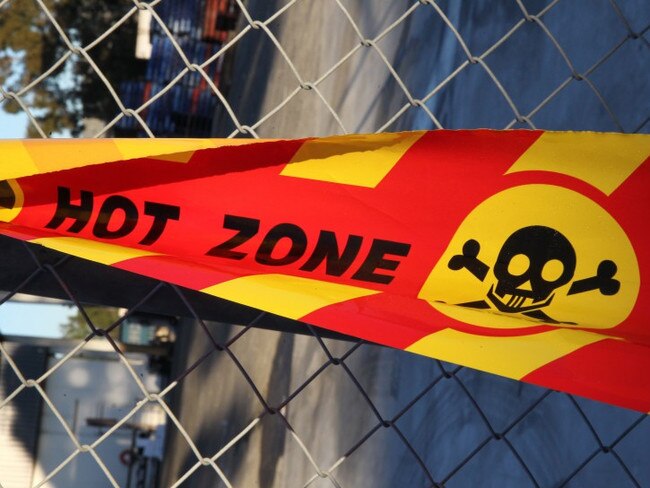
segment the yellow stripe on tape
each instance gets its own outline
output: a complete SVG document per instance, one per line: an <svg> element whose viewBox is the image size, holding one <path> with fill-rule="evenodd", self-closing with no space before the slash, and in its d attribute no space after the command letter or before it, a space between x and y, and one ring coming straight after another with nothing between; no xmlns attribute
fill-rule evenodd
<svg viewBox="0 0 650 488"><path fill-rule="evenodd" d="M145 157L172 162L187 163L196 150L232 146L238 146L262 142L269 142L269 140L255 139L192 139L174 138L172 139L115 139L113 140L122 155L122 159L132 159Z"/></svg>
<svg viewBox="0 0 650 488"><path fill-rule="evenodd" d="M6 140L0 142L0 180L13 179L38 172L38 169L29 153L21 140Z"/></svg>
<svg viewBox="0 0 650 488"><path fill-rule="evenodd" d="M203 149L252 144L273 141L258 139L42 139L27 139L23 140L0 140L0 180L13 179L39 174L81 167L144 157L149 157L161 160L184 163L188 162L196 150Z"/></svg>
<svg viewBox="0 0 650 488"><path fill-rule="evenodd" d="M203 289L203 292L285 317L299 319L317 310L330 305L357 298L379 293L378 291L347 285L338 284L305 278L278 274L265 274L238 278Z"/></svg>
<svg viewBox="0 0 650 488"><path fill-rule="evenodd" d="M306 141L297 152L290 163L282 170L281 175L314 180L372 188L376 187L424 132L412 132L390 134L343 136L315 139Z"/></svg>
<svg viewBox="0 0 650 488"><path fill-rule="evenodd" d="M559 329L532 335L498 337L469 334L448 328L424 337L407 348L411 352L452 362L511 378L518 379L554 360L562 357L587 345L609 338L599 334L576 330Z"/></svg>
<svg viewBox="0 0 650 488"><path fill-rule="evenodd" d="M30 242L42 245L48 248L107 265L111 265L125 260L139 257L156 255L156 253L105 243L91 241L74 237L52 237L35 239Z"/></svg>
<svg viewBox="0 0 650 488"><path fill-rule="evenodd" d="M45 173L82 166L120 160L122 156L112 139L60 139L58 140L29 140L24 143L27 150L41 173Z"/></svg>
<svg viewBox="0 0 650 488"><path fill-rule="evenodd" d="M547 171L559 173L581 179L609 195L629 177L650 155L650 136L641 134L626 134L579 132L545 132L511 167L505 174L526 171Z"/></svg>

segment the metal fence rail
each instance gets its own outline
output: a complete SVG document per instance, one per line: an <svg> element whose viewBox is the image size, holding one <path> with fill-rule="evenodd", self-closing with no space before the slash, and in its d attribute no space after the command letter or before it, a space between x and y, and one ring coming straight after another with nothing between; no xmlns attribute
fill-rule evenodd
<svg viewBox="0 0 650 488"><path fill-rule="evenodd" d="M71 445L54 468L31 481L34 486L57 486L57 475L85 456L96 464L99 484L121 486L102 450L105 443L149 405L156 405L165 413L168 437L159 480L161 486L650 486L647 450L650 441L648 416L365 343L331 340L309 324L302 325L305 336L263 330L270 317L262 313L243 327L206 322L187 291L173 285L153 282L131 303L125 315L108 327L96 327L78 297L86 285L68 271L78 260L3 238L0 247L27 268L0 304L28 289L45 289L72 302L86 319L88 335L37 378L25 374L7 346L0 342L0 364L13 387L0 391L0 417L32 390L65 432ZM286 137L335 133L466 127L585 129L642 132L650 131L650 11L643 2L606 1L583 5L569 0L490 2L303 0L276 1L236 0L231 6L239 19L237 27L208 59L195 59L181 48L184 30L160 14L173 0L121 2L122 12L91 42L82 46L57 18L57 1L33 0L34 12L65 47L63 55L32 79L0 85L0 104L18 104L35 132L46 138L41 110L34 107L38 86L75 60L97 77L116 106L92 136L110 136L128 119L135 119L141 135L156 137L147 120L152 107L163 102L185 78L198 80L216 101L214 135L233 137ZM91 343L107 342L139 394L120 418L89 443L81 440L71 422L45 384ZM94 60L95 53L137 18L139 10L149 12L155 29L174 50L182 67L141 105L129 106L109 73ZM112 334L137 312L147 310L161 293L174 297L186 320L179 329L169 381L159 391L148 386ZM0 17L21 9L20 0L2 0ZM220 80L216 82L213 67L224 62ZM8 258L0 257L0 269L12 269ZM8 476L0 471L0 486L9 486ZM92 10L92 2L81 2L83 8Z"/></svg>

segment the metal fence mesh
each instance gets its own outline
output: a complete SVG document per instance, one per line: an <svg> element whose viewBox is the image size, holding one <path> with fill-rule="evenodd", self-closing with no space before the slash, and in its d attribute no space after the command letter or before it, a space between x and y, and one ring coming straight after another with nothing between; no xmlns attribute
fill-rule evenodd
<svg viewBox="0 0 650 488"><path fill-rule="evenodd" d="M78 307L88 325L88 335L38 378L24 374L7 346L0 342L3 374L12 375L14 387L0 392L0 416L30 391L36 391L49 415L53 415L72 443L55 468L32 480L33 486L57 486L57 475L85 455L97 465L97 484L120 487L101 446L148 405L157 404L167 419L167 439L158 484L171 486L650 486L650 423L644 415L365 343L326 339L320 330L304 324L305 336L259 329L268 317L262 313L245 327L204 322L182 288L157 282L118 321L103 329L95 326L77 297L80 284L66 275L66 268L74 259L3 239L0 244L20 247L23 261L34 265L0 303L41 281ZM111 21L110 27L85 46L56 17L56 1L2 0L0 16L14 13L27 3L55 31L65 53L36 77L0 86L0 104L17 104L36 133L47 138L41 109L34 107L37 88L74 58L99 79L116 108L92 136L109 136L133 118L137 133L155 138L149 115L186 78L202 79L216 106L212 133L224 137L282 137L411 129L469 127L583 129L646 132L650 129L650 12L644 2L514 1L509 3L433 1L397 2L337 0L235 1L230 7L240 16L236 28L208 59L196 59L182 49L184 30L162 12L174 0L117 2L124 12ZM95 340L107 342L141 394L119 420L91 442L82 442L45 383ZM93 57L98 48L121 34L121 27L135 21L139 11L150 11L153 27L172 47L181 65L168 82L137 107L125 103L123 94ZM111 333L163 290L171 291L189 319L180 324L169 381L158 391L149 389ZM227 65L218 83L211 70L218 64ZM0 486L10 486L8 473L0 472ZM79 2L83 8L92 9L92 2Z"/></svg>

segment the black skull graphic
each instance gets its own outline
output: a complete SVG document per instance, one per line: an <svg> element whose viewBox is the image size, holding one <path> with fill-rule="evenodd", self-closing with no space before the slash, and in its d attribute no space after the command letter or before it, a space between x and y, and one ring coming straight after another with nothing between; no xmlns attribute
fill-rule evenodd
<svg viewBox="0 0 650 488"><path fill-rule="evenodd" d="M573 277L576 265L576 254L569 240L557 230L543 226L529 226L515 231L505 242L497 258L493 271L497 281L496 286L491 287L487 297L499 311L513 313L531 311L547 306L552 302L554 290L568 283Z"/></svg>
<svg viewBox="0 0 650 488"><path fill-rule="evenodd" d="M493 268L496 282L491 285L485 299L455 304L460 306L481 309L494 308L501 312L512 314L517 313L548 323L558 323L573 324L572 322L560 322L548 316L542 309L550 305L557 290L572 281L576 268L576 253L570 241L559 230L539 225L533 225L516 230L506 240L500 250ZM617 294L620 288L620 282L614 278L618 268L612 260L603 260L599 264L595 275L572 282L566 296L598 290L604 296ZM474 239L470 239L465 242L461 254L453 255L448 263L448 268L455 271L466 270L483 283L491 267L479 259L480 243Z"/></svg>

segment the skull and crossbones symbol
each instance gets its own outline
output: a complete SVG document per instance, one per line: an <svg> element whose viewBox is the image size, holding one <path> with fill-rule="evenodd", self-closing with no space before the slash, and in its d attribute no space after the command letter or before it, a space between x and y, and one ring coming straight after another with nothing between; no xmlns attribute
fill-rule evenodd
<svg viewBox="0 0 650 488"><path fill-rule="evenodd" d="M549 227L536 225L522 228L511 234L506 240L500 250L493 269L496 282L491 285L485 299L457 304L461 306L479 309L493 308L507 314L520 314L549 323L557 324L561 323L572 324L572 322L560 321L550 317L542 310L552 303L556 290L569 283L573 279L576 266L576 253L569 240L561 232ZM614 295L620 290L620 281L614 279L618 267L612 260L602 260L598 266L594 276L573 281L567 293L571 295L598 290L603 295ZM486 279L490 267L479 259L480 245L478 241L470 239L464 243L461 254L453 255L448 263L448 268L455 271L465 269L482 282ZM520 266L511 266L517 259ZM554 270L549 274L548 269Z"/></svg>

